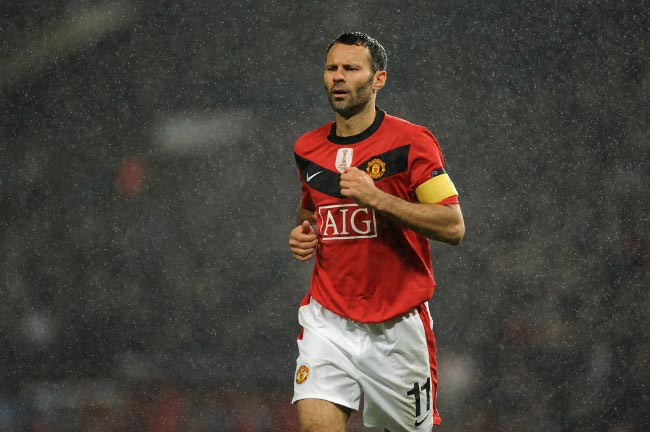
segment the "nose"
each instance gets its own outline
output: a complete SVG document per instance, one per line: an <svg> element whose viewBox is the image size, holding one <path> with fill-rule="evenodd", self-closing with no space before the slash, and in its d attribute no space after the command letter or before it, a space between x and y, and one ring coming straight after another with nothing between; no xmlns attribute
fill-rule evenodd
<svg viewBox="0 0 650 432"><path fill-rule="evenodd" d="M334 82L343 82L345 81L345 77L343 73L343 68L337 68L334 74L333 78Z"/></svg>

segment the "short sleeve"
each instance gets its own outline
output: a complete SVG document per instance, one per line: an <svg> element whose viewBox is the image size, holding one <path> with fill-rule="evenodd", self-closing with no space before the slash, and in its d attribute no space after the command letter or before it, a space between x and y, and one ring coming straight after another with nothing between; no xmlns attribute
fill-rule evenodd
<svg viewBox="0 0 650 432"><path fill-rule="evenodd" d="M438 142L431 132L423 127L414 139L410 154L410 187L416 191L416 195L420 202L446 204L458 204L457 192L454 186L444 168L444 158Z"/></svg>

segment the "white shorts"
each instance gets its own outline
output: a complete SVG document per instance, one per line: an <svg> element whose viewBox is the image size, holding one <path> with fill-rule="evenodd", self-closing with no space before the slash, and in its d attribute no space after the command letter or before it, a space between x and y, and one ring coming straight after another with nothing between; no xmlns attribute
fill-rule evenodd
<svg viewBox="0 0 650 432"><path fill-rule="evenodd" d="M435 354L435 346L429 309L426 303L406 314L383 323L365 324L343 318L326 309L312 298L310 304L300 307L299 320L303 330L298 340L299 355L296 368L293 402L303 399L322 399L358 411L362 393L364 398L363 422L366 427L382 427L394 432L409 431L430 432L434 424L440 424L440 418L435 407L437 384L437 370Z"/></svg>

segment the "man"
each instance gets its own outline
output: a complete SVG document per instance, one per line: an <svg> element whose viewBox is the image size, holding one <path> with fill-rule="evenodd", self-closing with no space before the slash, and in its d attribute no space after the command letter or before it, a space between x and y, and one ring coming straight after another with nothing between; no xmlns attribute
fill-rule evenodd
<svg viewBox="0 0 650 432"><path fill-rule="evenodd" d="M441 421L436 408L437 370L432 325L427 302L433 294L434 286L429 238L457 246L464 236L464 224L455 188L444 169L441 151L433 135L426 129L385 113L375 106L377 93L386 84L386 52L377 41L362 33L343 33L328 47L323 81L336 121L301 136L296 142L294 150L302 185L302 199L297 215L297 226L291 231L289 244L293 257L303 262L315 257L310 291L301 304L299 318L302 330L298 340L299 351L294 388L301 431L344 431L351 412L359 408L360 397L364 394L364 425L392 431L429 431Z"/></svg>

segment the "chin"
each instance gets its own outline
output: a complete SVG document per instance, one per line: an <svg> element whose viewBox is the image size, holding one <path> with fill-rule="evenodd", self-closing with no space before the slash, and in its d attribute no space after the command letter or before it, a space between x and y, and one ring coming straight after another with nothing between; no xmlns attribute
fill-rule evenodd
<svg viewBox="0 0 650 432"><path fill-rule="evenodd" d="M349 107L345 105L338 104L332 101L330 101L330 105L332 110L338 114L346 118L348 118L354 115L353 110Z"/></svg>

